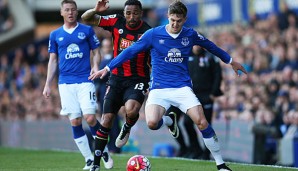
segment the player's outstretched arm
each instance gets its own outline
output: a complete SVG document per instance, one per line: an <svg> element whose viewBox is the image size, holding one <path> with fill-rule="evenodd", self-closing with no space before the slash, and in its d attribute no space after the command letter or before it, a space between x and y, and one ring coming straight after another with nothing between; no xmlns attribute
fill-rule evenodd
<svg viewBox="0 0 298 171"><path fill-rule="evenodd" d="M97 48L93 50L92 49L93 57L93 64L91 69L90 74L91 75L96 72L99 71L99 65L102 59L102 56L101 56L99 47Z"/></svg>
<svg viewBox="0 0 298 171"><path fill-rule="evenodd" d="M106 11L109 7L109 3L108 5L109 1L107 0L98 0L98 1L96 5L93 9L90 9L86 11L82 14L81 18L83 22L89 25L93 25L97 26L101 17L98 13L100 13Z"/></svg>
<svg viewBox="0 0 298 171"><path fill-rule="evenodd" d="M238 72L239 70L246 74L247 74L247 72L243 66L239 63L235 61L233 61L230 63L233 69L238 76L240 76Z"/></svg>

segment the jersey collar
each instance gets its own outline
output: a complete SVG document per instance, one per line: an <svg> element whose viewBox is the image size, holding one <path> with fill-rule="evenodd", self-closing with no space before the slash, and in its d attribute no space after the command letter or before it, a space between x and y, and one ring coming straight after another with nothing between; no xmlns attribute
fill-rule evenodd
<svg viewBox="0 0 298 171"><path fill-rule="evenodd" d="M133 28L129 27L126 23L126 28L129 30L137 30L143 25L143 21L141 20L139 25L135 28Z"/></svg>

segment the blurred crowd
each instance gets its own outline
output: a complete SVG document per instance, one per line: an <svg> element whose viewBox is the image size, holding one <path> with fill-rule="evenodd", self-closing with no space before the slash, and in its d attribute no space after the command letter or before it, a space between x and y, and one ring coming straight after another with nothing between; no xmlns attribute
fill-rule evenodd
<svg viewBox="0 0 298 171"><path fill-rule="evenodd" d="M39 44L39 47L32 43L23 48L18 48L9 54L2 54L0 57L0 94L1 98L0 105L0 120L25 120L27 121L38 120L57 119L59 115L59 109L60 103L56 89L57 85L53 84L53 96L47 103L42 96L42 90L46 78L48 57L47 44Z"/></svg>
<svg viewBox="0 0 298 171"><path fill-rule="evenodd" d="M284 136L290 126L298 124L298 32L298 22L296 14L285 8L283 13L270 15L267 19L259 19L253 15L249 23L236 23L231 26L221 30L209 28L204 35L232 55L232 57L243 64L248 72L247 76L241 73L238 78L230 66L221 62L223 70L223 80L222 89L225 94L215 101L215 119L238 119L256 123L252 129L256 136L269 136L274 139L278 139ZM0 59L0 120L24 120L28 121L41 120L59 119L60 105L57 88L57 84L53 84L51 99L46 101L42 95L42 89L46 80L48 56L47 47L47 41L43 41L46 43L32 43L6 54L1 54ZM110 35L97 28L96 32L101 40L110 38ZM148 19L155 26L159 24L155 20ZM6 0L0 0L0 9L3 5ZM149 12L152 17L156 17L152 11ZM257 163L264 163L264 161L254 161Z"/></svg>
<svg viewBox="0 0 298 171"><path fill-rule="evenodd" d="M0 0L0 34L9 30L13 27L14 24L14 20L9 8L8 7L8 0Z"/></svg>
<svg viewBox="0 0 298 171"><path fill-rule="evenodd" d="M270 15L267 20L259 20L253 17L249 24L236 24L230 29L220 32L209 32L207 37L212 40L218 45L230 53L233 58L235 58L243 64L248 72L248 76L240 73L240 77L235 77L235 72L231 70L230 66L222 63L224 80L223 89L226 94L217 100L216 109L217 117L226 118L235 118L248 121L253 121L265 124L272 124L276 120L284 120L283 124L289 125L295 120L287 118L290 111L297 111L298 103L298 43L297 16L291 12L285 12L286 14L275 15L275 14Z"/></svg>
<svg viewBox="0 0 298 171"><path fill-rule="evenodd" d="M221 32L209 32L209 38L216 42L220 46L230 53L233 58L235 58L243 64L248 72L247 76L240 73L240 77L235 79L235 74L228 65L222 64L224 81L223 85L224 95L217 100L215 112L218 118L229 119L233 118L243 120L254 123L252 128L255 138L255 147L260 147L255 149L255 155L262 154L254 157L254 163L270 164L274 164L276 161L277 140L284 136L291 125L297 127L298 119L298 50L298 44L297 15L285 7L282 13L269 15L266 20L261 20L252 15L250 22L244 25L239 23L232 26L234 28ZM262 156L267 152L268 156Z"/></svg>

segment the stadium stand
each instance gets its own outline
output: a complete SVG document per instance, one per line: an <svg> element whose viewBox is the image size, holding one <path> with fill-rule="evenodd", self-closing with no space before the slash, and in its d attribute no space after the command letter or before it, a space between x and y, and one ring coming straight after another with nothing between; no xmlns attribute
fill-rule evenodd
<svg viewBox="0 0 298 171"><path fill-rule="evenodd" d="M34 33L35 21L32 13L29 8L25 3L24 1L20 0L9 1L7 0L0 0L1 5L5 6L4 7L3 12L8 13L10 14L8 14L3 15L7 17L4 17L4 25L0 24L5 30L4 34L0 32L0 52L3 53L13 49L16 47L33 40L34 38ZM2 8L1 11L1 17L2 15Z"/></svg>
<svg viewBox="0 0 298 171"><path fill-rule="evenodd" d="M0 34L1 34L9 30L13 27L14 23L14 20L11 14L10 9L9 9L7 0L0 0L0 27L1 25L0 30Z"/></svg>

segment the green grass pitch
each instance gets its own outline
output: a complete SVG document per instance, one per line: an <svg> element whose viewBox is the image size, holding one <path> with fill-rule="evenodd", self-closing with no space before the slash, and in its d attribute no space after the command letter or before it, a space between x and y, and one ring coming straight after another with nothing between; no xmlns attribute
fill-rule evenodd
<svg viewBox="0 0 298 171"><path fill-rule="evenodd" d="M52 150L37 150L21 149L0 147L0 171L81 171L85 163L83 158L80 153L76 152L69 152ZM151 171L216 171L215 161L190 160L178 158L170 158L156 157L146 156L150 160L152 167ZM236 163L231 163L227 162L227 163L233 171L293 171L298 169L294 168L275 166L267 166L246 164ZM110 171L125 171L126 163L133 154L112 154L112 158L114 159L114 168ZM101 171L107 170L102 166Z"/></svg>

